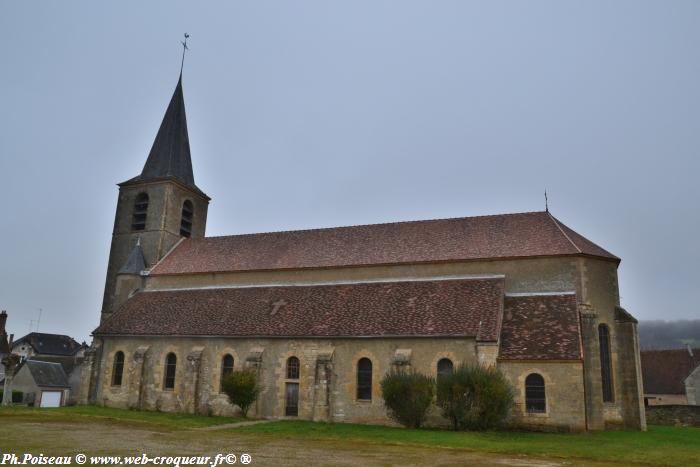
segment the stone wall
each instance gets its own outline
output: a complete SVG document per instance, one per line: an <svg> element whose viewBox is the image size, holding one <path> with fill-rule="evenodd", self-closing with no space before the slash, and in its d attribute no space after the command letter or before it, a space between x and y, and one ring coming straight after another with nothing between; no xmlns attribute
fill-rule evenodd
<svg viewBox="0 0 700 467"><path fill-rule="evenodd" d="M380 379L395 365L396 357L409 355L408 368L436 377L439 359L448 358L456 365L491 360L491 351L481 357L474 339L431 338L351 339L238 339L214 338L121 338L104 338L99 376L103 384L98 387L96 402L106 406L220 415L233 415L238 412L219 391L222 359L227 353L233 356L235 370L250 368L257 371L263 389L258 401L250 411L250 416L275 419L285 418L285 384L299 384L299 418L322 421L390 424L381 396ZM498 362L498 366L505 374L515 389L515 423L539 429L574 431L585 430L582 363L576 362ZM524 378L533 371L544 376L547 387L547 411L543 414L528 414L524 408ZM357 362L364 357L371 359L373 372L371 400L357 400ZM163 390L165 359L169 351L177 355L176 383L173 390ZM121 387L111 386L114 356L119 351L123 351L126 357ZM292 381L286 378L286 361L293 356L300 360L300 378ZM433 409L428 418L428 425L443 426L448 423Z"/></svg>
<svg viewBox="0 0 700 467"><path fill-rule="evenodd" d="M516 260L504 260L457 262L446 263L333 268L317 269L234 272L153 276L148 277L145 287L154 290L270 284L305 284L317 282L348 281L357 281L392 278L424 278L460 275L505 275L506 293L578 291L578 259L571 257L559 257L557 258L527 258ZM615 264L611 263L614 271Z"/></svg>
<svg viewBox="0 0 700 467"><path fill-rule="evenodd" d="M586 431L586 423L583 368L582 362L561 362L539 361L518 362L512 361L500 361L497 366L505 375L515 390L514 424L545 430L568 431ZM525 401L525 378L532 373L536 373L542 376L545 382L546 408L545 413L529 413L526 408Z"/></svg>
<svg viewBox="0 0 700 467"><path fill-rule="evenodd" d="M646 407L646 417L649 424L661 425L684 426L689 426L700 427L700 406L694 405L660 405Z"/></svg>

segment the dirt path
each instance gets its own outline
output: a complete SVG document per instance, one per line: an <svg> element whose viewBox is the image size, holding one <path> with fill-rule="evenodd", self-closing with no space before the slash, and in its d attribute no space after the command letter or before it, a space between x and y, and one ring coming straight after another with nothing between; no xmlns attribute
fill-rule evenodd
<svg viewBox="0 0 700 467"><path fill-rule="evenodd" d="M249 421L244 421L240 422L209 426L205 427L196 428L192 428L193 431L214 431L223 430L248 426L265 423L269 423L271 420L253 420Z"/></svg>
<svg viewBox="0 0 700 467"><path fill-rule="evenodd" d="M408 466L428 465L433 466L495 466L552 467L578 465L593 466L614 465L595 463L577 463L512 456L482 454L460 450L372 444L353 441L319 441L300 439L291 439L216 431L168 429L150 425L128 424L110 421L62 422L38 422L7 419L0 421L0 452L22 454L27 452L49 456L74 454L125 456L146 454L151 457L165 455L198 455L213 456L218 453L249 454L252 458L251 465L286 465L307 467L322 465L353 466L397 465Z"/></svg>

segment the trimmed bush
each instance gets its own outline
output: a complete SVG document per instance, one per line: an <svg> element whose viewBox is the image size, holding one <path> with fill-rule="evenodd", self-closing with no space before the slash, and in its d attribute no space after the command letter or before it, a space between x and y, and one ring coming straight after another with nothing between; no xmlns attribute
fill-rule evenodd
<svg viewBox="0 0 700 467"><path fill-rule="evenodd" d="M257 376L255 372L251 370L243 370L241 371L235 371L223 378L222 385L223 392L228 396L231 403L240 407L241 411L243 417L247 417L247 413L250 407L256 400L260 391L257 380Z"/></svg>
<svg viewBox="0 0 700 467"><path fill-rule="evenodd" d="M382 395L389 416L400 424L410 428L419 428L425 420L429 408L433 400L435 392L435 379L416 372L410 372L392 371L381 380L381 387Z"/></svg>
<svg viewBox="0 0 700 467"><path fill-rule="evenodd" d="M452 422L453 430L483 430L499 428L504 425L508 418L514 403L513 398L513 390L503 374L494 367L470 366L462 365L449 374L441 376L437 382L437 404L442 410L443 415Z"/></svg>

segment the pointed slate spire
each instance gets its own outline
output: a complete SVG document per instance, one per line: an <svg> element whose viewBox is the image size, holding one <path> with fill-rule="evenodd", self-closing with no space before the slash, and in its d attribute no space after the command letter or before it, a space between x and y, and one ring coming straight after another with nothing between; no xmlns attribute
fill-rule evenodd
<svg viewBox="0 0 700 467"><path fill-rule="evenodd" d="M140 274L140 272L146 269L146 263L143 251L140 245L140 237L132 250L126 262L118 272L118 274Z"/></svg>
<svg viewBox="0 0 700 467"><path fill-rule="evenodd" d="M189 186L195 187L192 167L182 84L182 73L181 73L176 87L142 172L139 179L143 181L171 177L177 178Z"/></svg>

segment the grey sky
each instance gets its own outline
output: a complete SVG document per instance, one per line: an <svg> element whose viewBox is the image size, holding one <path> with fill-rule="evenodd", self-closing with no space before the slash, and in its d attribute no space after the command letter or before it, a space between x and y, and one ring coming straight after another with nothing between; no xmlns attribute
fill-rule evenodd
<svg viewBox="0 0 700 467"><path fill-rule="evenodd" d="M43 307L41 329L86 339L98 322L117 195L116 184L140 173L177 80L183 31L192 34L183 77L196 184L212 197L207 233L211 235L541 210L545 186L550 194L550 209L561 221L624 259L619 270L623 306L640 319L698 318L700 166L700 1L501 2L357 0L350 2L307 1L191 2L0 2L0 167L3 207L0 234L0 308L9 310L9 331L22 336Z"/></svg>

